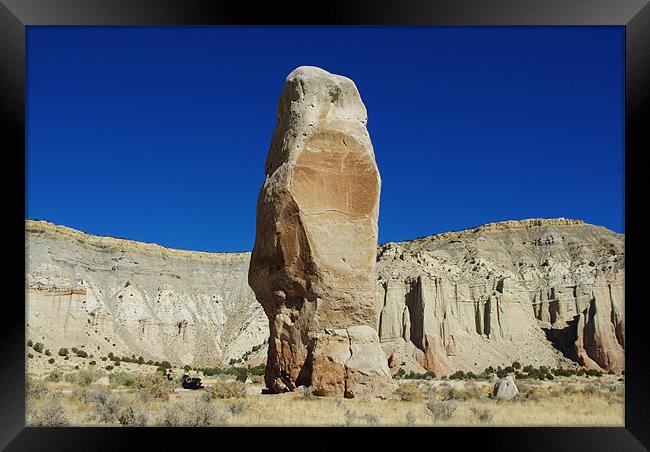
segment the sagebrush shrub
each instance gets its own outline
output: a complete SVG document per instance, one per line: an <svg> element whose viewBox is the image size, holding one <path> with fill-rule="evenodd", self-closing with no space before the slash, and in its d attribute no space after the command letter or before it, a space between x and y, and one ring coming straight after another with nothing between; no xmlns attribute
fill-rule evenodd
<svg viewBox="0 0 650 452"><path fill-rule="evenodd" d="M116 372L110 374L109 377L110 384L113 386L118 386L131 387L135 385L137 377L137 375L131 374L127 372Z"/></svg>
<svg viewBox="0 0 650 452"><path fill-rule="evenodd" d="M446 401L428 400L426 404L426 408L432 417L437 420L443 421L447 421L451 419L455 412L457 408L456 404Z"/></svg>
<svg viewBox="0 0 650 452"><path fill-rule="evenodd" d="M211 399L220 399L241 398L246 397L246 388L244 383L233 381L235 382L226 381L224 382L216 382L211 386L205 388L205 391Z"/></svg>
<svg viewBox="0 0 650 452"><path fill-rule="evenodd" d="M48 393L48 389L47 384L40 380L36 380L28 378L26 382L26 397L33 399L39 399L43 397Z"/></svg>
<svg viewBox="0 0 650 452"><path fill-rule="evenodd" d="M158 400L167 401L174 388L173 383L169 381L162 375L158 373L154 373L147 376L143 376L139 375L135 377L132 386L137 388L140 398L145 401L154 400Z"/></svg>
<svg viewBox="0 0 650 452"><path fill-rule="evenodd" d="M410 426L415 424L416 420L416 416L414 412L412 411L408 411L405 416L406 418L406 424Z"/></svg>
<svg viewBox="0 0 650 452"><path fill-rule="evenodd" d="M246 402L240 400L235 402L229 406L230 413L234 416L238 415L242 413L246 410L248 406Z"/></svg>
<svg viewBox="0 0 650 452"><path fill-rule="evenodd" d="M118 417L118 421L121 425L126 426L145 426L149 418L149 411L144 408L134 408L129 406L121 411Z"/></svg>
<svg viewBox="0 0 650 452"><path fill-rule="evenodd" d="M407 402L420 400L424 397L421 392L415 385L411 384L401 384L395 393L401 401L407 401Z"/></svg>
<svg viewBox="0 0 650 452"><path fill-rule="evenodd" d="M491 410L490 409L472 406L470 409L475 416L478 421L483 423L484 422L490 422L493 418L493 414Z"/></svg>
<svg viewBox="0 0 650 452"><path fill-rule="evenodd" d="M90 415L102 423L113 424L119 421L120 412L125 404L125 400L122 396L115 394L111 394L104 390L90 390L86 392L85 397L87 403L93 406L95 412Z"/></svg>
<svg viewBox="0 0 650 452"><path fill-rule="evenodd" d="M176 427L185 425L185 405L178 403L173 404L165 407L162 419L162 425L166 427Z"/></svg>
<svg viewBox="0 0 650 452"><path fill-rule="evenodd" d="M46 378L47 381L56 382L58 382L62 380L63 378L63 373L59 371L52 371Z"/></svg>
<svg viewBox="0 0 650 452"><path fill-rule="evenodd" d="M201 427L219 425L224 424L228 418L228 412L218 407L212 403L197 399L187 414L186 419L187 425L195 427Z"/></svg>
<svg viewBox="0 0 650 452"><path fill-rule="evenodd" d="M29 425L40 427L62 427L70 425L69 419L64 408L59 404L55 402L48 404L39 410L32 411L29 418Z"/></svg>

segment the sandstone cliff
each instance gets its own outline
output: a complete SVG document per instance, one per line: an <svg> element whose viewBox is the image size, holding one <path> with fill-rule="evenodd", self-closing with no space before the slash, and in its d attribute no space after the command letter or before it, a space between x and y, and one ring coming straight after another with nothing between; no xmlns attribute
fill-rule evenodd
<svg viewBox="0 0 650 452"><path fill-rule="evenodd" d="M585 365L619 371L624 369L624 237L604 228L566 219L542 220L533 219L489 224L467 231L447 233L402 243L385 243L378 250L377 326L387 353L397 353L407 358L413 357L422 367L437 373L447 373L457 370L479 371L490 365L507 365L515 361L554 365L569 359Z"/></svg>
<svg viewBox="0 0 650 452"><path fill-rule="evenodd" d="M570 219L515 221L491 224L460 232L450 232L408 242L383 244L378 247L375 321L384 349L397 369L401 364L414 370L435 369L441 373L511 364L513 360L542 366L577 361L588 366L621 370L624 366L624 235ZM26 225L26 295L27 339L42 342L55 353L59 347L84 346L96 354L139 355L149 359L204 366L215 365L239 358L268 337L268 321L247 282L250 253L204 253L174 250L151 244L91 235L46 222L27 220ZM266 356L265 346L252 356L258 361Z"/></svg>
<svg viewBox="0 0 650 452"><path fill-rule="evenodd" d="M111 352L119 356L142 356L149 359L201 366L219 365L239 358L254 346L264 343L268 336L268 326L261 306L257 303L246 279L250 253L205 253L169 249L153 244L90 235L68 228L41 221L26 221L26 299L27 337L43 343L55 353L61 347L82 347L90 353L105 355Z"/></svg>

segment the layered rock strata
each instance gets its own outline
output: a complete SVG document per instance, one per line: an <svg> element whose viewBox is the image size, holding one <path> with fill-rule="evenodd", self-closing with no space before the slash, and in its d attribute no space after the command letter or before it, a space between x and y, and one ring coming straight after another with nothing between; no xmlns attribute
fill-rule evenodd
<svg viewBox="0 0 650 452"><path fill-rule="evenodd" d="M268 337L268 326L263 312L247 283L246 276L250 253L209 253L175 250L152 244L92 235L43 221L27 221L25 246L26 260L26 336L34 342L41 342L54 353L60 348L77 347L97 356L104 356L111 352L118 356L141 356L147 360L161 361L166 360L177 365L208 366L227 365L255 347L263 344Z"/></svg>
<svg viewBox="0 0 650 452"><path fill-rule="evenodd" d="M258 199L255 245L251 256L249 283L269 318L270 330L269 347L265 379L267 387L274 392L290 391L301 385L317 384L317 394L354 396L358 393L370 394L373 387L393 385L375 328L375 271L380 184L380 178L366 126L366 111L353 80L313 67L299 67L287 76L279 101L276 126L265 166L265 180Z"/></svg>
<svg viewBox="0 0 650 452"><path fill-rule="evenodd" d="M459 232L450 232L407 242L380 244L377 253L374 319L392 374L401 369L425 372L423 364L441 374L510 365L515 359L524 364L555 366L582 363L590 368L620 370L624 368L625 329L624 314L625 255L624 235L574 220L546 219L502 222ZM112 351L119 356L141 355L147 359L166 360L178 365L213 366L238 360L255 366L266 359L266 344L256 350L269 336L268 319L247 283L250 253L200 253L169 249L157 245L86 234L47 222L27 220L26 225L26 338L44 343L55 354L59 347L94 349L96 357Z"/></svg>
<svg viewBox="0 0 650 452"><path fill-rule="evenodd" d="M540 365L563 365L575 361L588 367L619 371L624 369L624 239L622 235L575 220L555 219L514 221L491 224L458 233L447 233L399 244L389 243L380 246L378 254L377 311L376 324L387 354L416 360L423 369L445 374L458 370L478 372L490 365L506 366L516 360Z"/></svg>

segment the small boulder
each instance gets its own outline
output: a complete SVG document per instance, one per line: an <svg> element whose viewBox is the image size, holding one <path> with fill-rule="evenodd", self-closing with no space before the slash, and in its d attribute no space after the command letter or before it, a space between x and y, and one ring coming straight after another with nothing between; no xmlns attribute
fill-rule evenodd
<svg viewBox="0 0 650 452"><path fill-rule="evenodd" d="M501 400L509 400L515 397L519 392L514 379L512 376L509 375L495 383L492 393L492 397Z"/></svg>

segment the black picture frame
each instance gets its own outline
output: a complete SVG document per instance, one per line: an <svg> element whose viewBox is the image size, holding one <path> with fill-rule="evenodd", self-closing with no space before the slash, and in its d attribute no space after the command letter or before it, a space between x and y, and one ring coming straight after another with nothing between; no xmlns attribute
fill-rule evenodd
<svg viewBox="0 0 650 452"><path fill-rule="evenodd" d="M520 451L565 450L647 450L650 446L650 386L647 380L650 355L647 348L648 330L643 310L646 300L631 297L640 288L641 248L626 246L626 257L633 264L627 266L626 343L625 428L487 428L335 429L331 428L299 429L299 435L284 428L275 431L259 428L244 429L80 428L25 428L25 326L21 267L16 263L24 261L24 248L19 237L24 237L25 201L25 32L28 25L343 25L489 26L504 25L531 26L600 25L625 27L625 233L627 243L642 244L638 203L641 191L635 190L636 172L644 170L640 159L647 147L644 131L650 124L648 109L650 102L650 7L647 0L451 0L392 1L383 0L263 3L184 0L0 0L0 111L7 130L3 135L5 214L3 220L13 236L3 236L3 244L8 248L11 295L4 298L3 313L8 313L0 327L2 371L0 375L0 445L8 450L115 450L135 448L135 439L141 437L147 441L138 447L159 444L168 450L175 441L183 447L220 447L224 434L241 442L244 449L272 448L317 449L350 447L349 437L353 435L361 441L380 441L381 448L461 447L471 440L482 450Z"/></svg>

